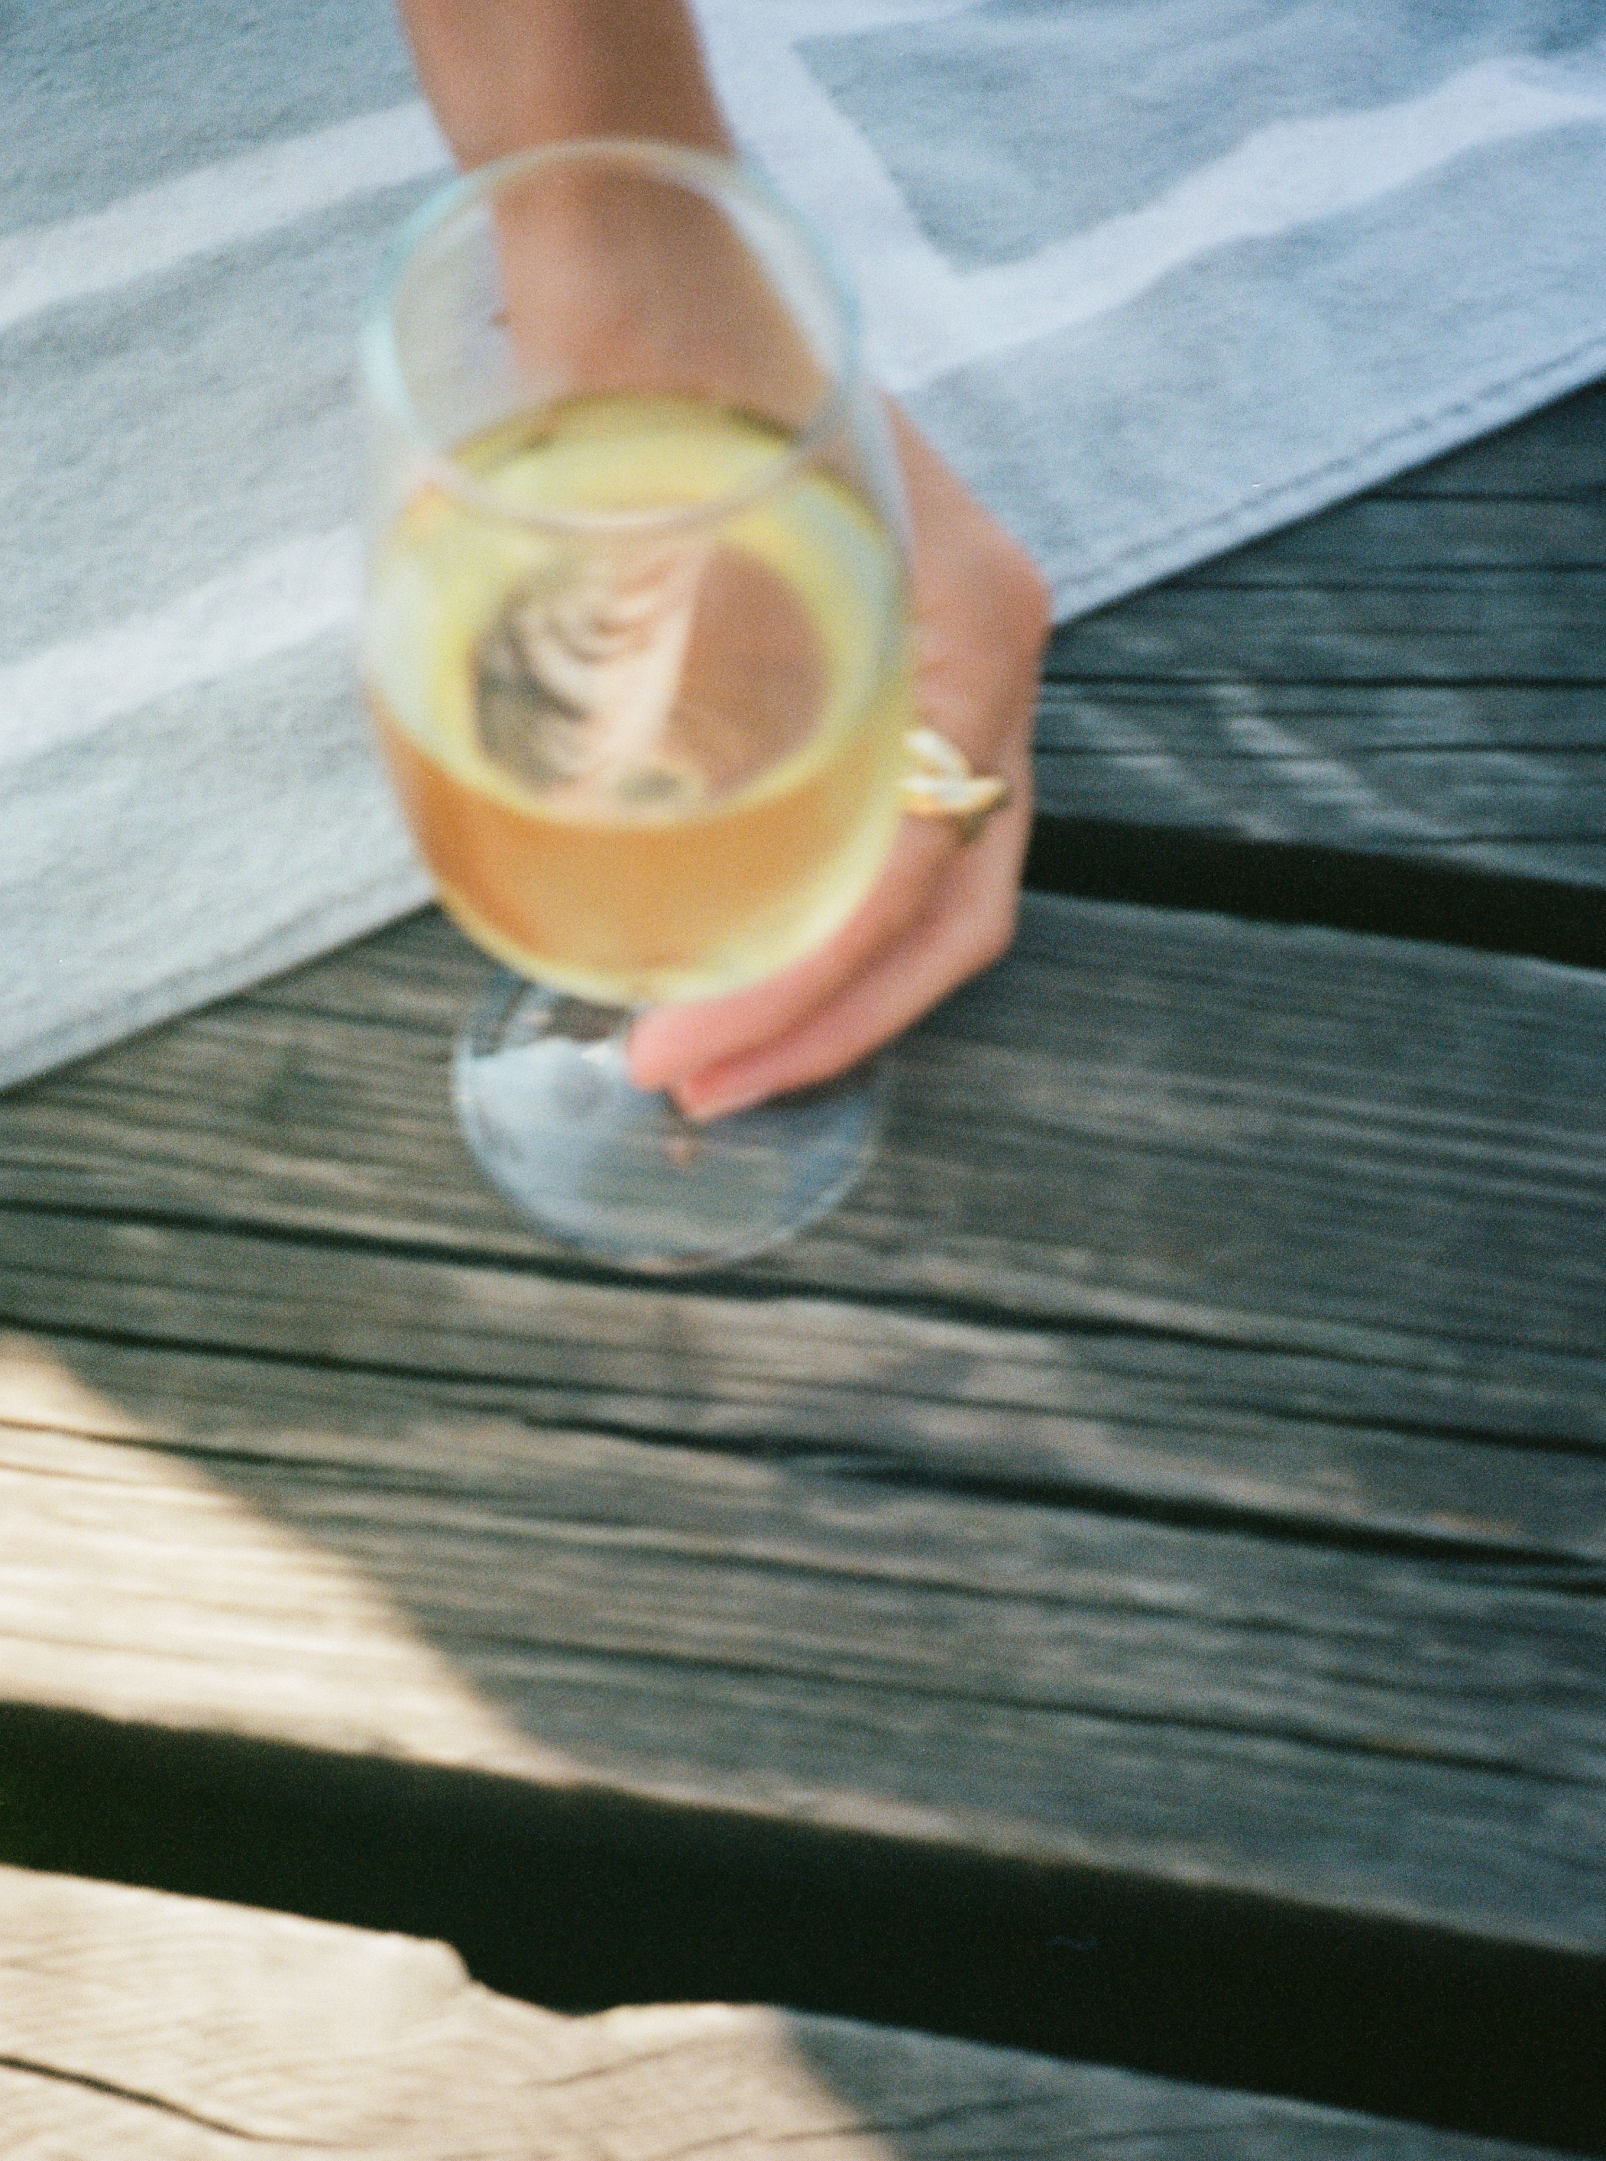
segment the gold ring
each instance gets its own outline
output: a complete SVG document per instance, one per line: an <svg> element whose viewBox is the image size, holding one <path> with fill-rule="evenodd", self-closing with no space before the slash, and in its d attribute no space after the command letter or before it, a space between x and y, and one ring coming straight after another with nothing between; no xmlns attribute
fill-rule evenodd
<svg viewBox="0 0 1606 2161"><path fill-rule="evenodd" d="M1006 806L1012 797L1008 782L997 776L975 774L963 754L941 734L925 726L907 731L903 741L913 765L902 781L903 807L908 814L924 817L949 817L957 822L961 843L974 841L989 817Z"/></svg>

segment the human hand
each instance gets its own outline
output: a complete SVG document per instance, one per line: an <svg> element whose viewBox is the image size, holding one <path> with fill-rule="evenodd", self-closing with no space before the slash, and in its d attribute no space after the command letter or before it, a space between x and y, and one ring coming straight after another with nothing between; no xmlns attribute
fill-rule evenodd
<svg viewBox="0 0 1606 2161"><path fill-rule="evenodd" d="M1031 813L1031 732L1042 652L1050 625L1048 594L1036 569L900 412L891 414L911 514L916 721L949 738L978 773L998 774L1010 785L1010 800L967 845L951 820L906 817L881 878L853 917L824 946L762 983L720 998L654 1009L637 1022L629 1042L632 1077L643 1088L667 1088L693 1119L718 1116L836 1075L898 1035L954 988L998 959L1012 940Z"/></svg>

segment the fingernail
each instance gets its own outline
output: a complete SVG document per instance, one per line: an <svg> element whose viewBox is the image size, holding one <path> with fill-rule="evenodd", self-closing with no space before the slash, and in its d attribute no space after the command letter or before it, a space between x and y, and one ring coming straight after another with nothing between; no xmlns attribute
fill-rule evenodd
<svg viewBox="0 0 1606 2161"><path fill-rule="evenodd" d="M693 1080L670 1090L678 1106L686 1117L697 1123L704 1123L751 1108L764 1100L767 1092L763 1087L709 1087L700 1089Z"/></svg>

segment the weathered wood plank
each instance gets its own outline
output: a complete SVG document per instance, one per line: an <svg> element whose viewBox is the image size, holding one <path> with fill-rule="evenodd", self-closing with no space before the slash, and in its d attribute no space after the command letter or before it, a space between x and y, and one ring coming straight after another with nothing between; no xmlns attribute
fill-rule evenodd
<svg viewBox="0 0 1606 2161"><path fill-rule="evenodd" d="M883 1156L859 1194L815 1233L745 1273L778 1288L976 1303L987 1313L1114 1324L1338 1357L1497 1380L1550 1432L1546 1400L1565 1405L1558 1430L1570 1436L1601 1386L1606 1257L1598 1232L1606 1185L1599 1074L1606 1069L1606 977L1522 958L1030 896L1015 954L917 1030L898 1051L896 1104ZM488 1261L555 1257L480 1186L456 1138L446 1101L445 1044L484 967L438 918L427 915L259 992L8 1096L0 1108L0 1204L382 1241Z"/></svg>
<svg viewBox="0 0 1606 2161"><path fill-rule="evenodd" d="M1606 488L1578 489L1563 495L1468 493L1425 488L1396 493L1384 486L1268 535L1258 542L1210 559L1186 575L1188 590L1320 586L1338 591L1359 587L1378 592L1425 585L1448 590L1451 572L1459 575L1476 595L1482 574L1515 580L1576 572L1598 577L1606 567ZM1463 464L1477 453L1458 453Z"/></svg>
<svg viewBox="0 0 1606 2161"><path fill-rule="evenodd" d="M1449 566L1441 572L1322 580L1290 570L1280 578L1233 577L1235 557L1219 558L1209 579L1196 570L1087 617L1063 633L1068 662L1056 659L1055 676L1172 676L1259 680L1553 681L1598 684L1606 674L1606 630L1601 624L1606 568L1536 565L1473 572ZM1252 544L1259 551L1275 546L1275 537Z"/></svg>
<svg viewBox="0 0 1606 2161"><path fill-rule="evenodd" d="M1598 885L1606 883L1606 801L1599 754L1606 723L1606 395L1598 385L1497 436L1061 629L1051 648L1039 722L1041 803L1053 813L1144 825L1212 826L1251 839L1295 840Z"/></svg>
<svg viewBox="0 0 1606 2161"><path fill-rule="evenodd" d="M887 1154L862 1196L810 1239L737 1279L674 1290L559 1266L482 1191L449 1133L443 1038L476 965L433 917L11 1098L0 1121L0 1303L29 1341L6 1365L7 1693L18 1699L616 1784L1444 1921L1518 1941L1601 1947L1606 1685L1599 1583L1603 1530L1602 982L1578 971L1371 940L1033 900L1020 953L910 1039Z"/></svg>
<svg viewBox="0 0 1606 2161"><path fill-rule="evenodd" d="M1428 754L1434 751L1560 757L1606 753L1606 700L1597 686L1452 685L1341 683L1256 684L1251 695L1231 685L1161 679L1099 686L1098 710L1111 747L1137 755L1155 747L1155 730L1167 730L1171 748L1204 758L1225 758L1255 747L1243 716L1258 713L1334 751L1350 755ZM1077 685L1045 684L1039 742L1042 752L1064 756L1077 753L1086 729L1096 748L1093 719L1082 713Z"/></svg>
<svg viewBox="0 0 1606 2161"><path fill-rule="evenodd" d="M1606 488L1606 385L1593 384L1528 418L1392 480L1380 492L1393 496L1442 495L1495 499L1566 500Z"/></svg>
<svg viewBox="0 0 1606 2161"><path fill-rule="evenodd" d="M1086 686L1048 685L1040 714L1037 772L1041 808L1056 815L1233 833L1251 839L1348 847L1524 875L1544 873L1589 882L1606 866L1606 690L1550 694L1387 687L1378 689L1218 684L1121 685L1090 693Z"/></svg>
<svg viewBox="0 0 1606 2161"><path fill-rule="evenodd" d="M1044 1501L1172 1514L1283 1535L1404 1544L1493 1559L1599 1561L1606 1552L1602 1389L1588 1374L1536 1360L1518 1376L1467 1358L1465 1373L1421 1371L1397 1360L1338 1367L1331 1359L1145 1332L983 1322L826 1300L725 1299L547 1280L407 1257L341 1253L333 1296L329 1255L277 1241L263 1253L201 1235L141 1233L135 1276L117 1253L102 1284L29 1273L16 1243L6 1249L10 1298L37 1306L36 1335L0 1338L0 1417L103 1437L137 1438L166 1417L189 1438L238 1435L240 1424L387 1435L468 1414L693 1445L827 1469L869 1484L921 1480ZM60 1218L42 1228L62 1259L93 1267L119 1241ZM324 1355L310 1364L308 1308Z"/></svg>
<svg viewBox="0 0 1606 2161"><path fill-rule="evenodd" d="M942 1316L836 1298L736 1297L601 1283L557 1283L526 1271L200 1231L97 1225L67 1215L0 1216L0 1252L9 1316L36 1333L0 1340L0 1417L133 1438L167 1414L190 1436L228 1432L269 1405L273 1424L355 1420L368 1433L464 1412L819 1465L868 1483L925 1480L1036 1499L1177 1512L1264 1531L1423 1546L1510 1562L1606 1559L1606 1413L1597 1368L1534 1359L1520 1376L1466 1357L1462 1373L1416 1370L1404 1359L1339 1366L1331 1359L1166 1334ZM60 1380L60 1359L97 1394L89 1408Z"/></svg>
<svg viewBox="0 0 1606 2161"><path fill-rule="evenodd" d="M235 1372L233 1415L189 1442L172 1416L140 1445L21 1425L0 1429L0 1694L32 1703L623 1790L1300 1899L1335 1909L1427 1919L1509 1940L1597 1950L1606 1944L1606 1896L1595 1860L1606 1832L1606 1659L1597 1565L1477 1540L1441 1523L1436 1541L1290 1539L1251 1519L1172 1523L1061 1498L865 1478L824 1450L789 1460L550 1428L345 1376L320 1407L315 1373L293 1374L303 1423L291 1427L270 1370ZM66 1360L57 1389L84 1386Z"/></svg>
<svg viewBox="0 0 1606 2161"><path fill-rule="evenodd" d="M643 2161L691 2161L716 2153L826 2161L935 2161L964 2152L1000 2161L1116 2146L1151 2161L1177 2154L1234 2161L1246 2152L1295 2161L1515 2161L1529 2149L1293 2103L756 2006L627 2007L584 2019L561 2018L477 1987L446 1946L122 1887L0 1869L0 2108L15 2161L54 2161L66 2152L168 2161L221 2161L269 2146L287 2156L358 2154L393 2161L471 2154L483 2161L576 2161L605 2152Z"/></svg>

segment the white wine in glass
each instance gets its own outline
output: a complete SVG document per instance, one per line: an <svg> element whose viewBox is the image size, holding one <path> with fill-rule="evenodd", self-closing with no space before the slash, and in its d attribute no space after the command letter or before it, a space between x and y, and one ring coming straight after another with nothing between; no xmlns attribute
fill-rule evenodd
<svg viewBox="0 0 1606 2161"><path fill-rule="evenodd" d="M860 375L853 305L798 219L735 165L679 148L623 142L550 145L457 180L413 219L393 252L364 330L363 365L371 450L363 679L399 798L449 914L506 969L457 1050L454 1091L465 1134L491 1180L539 1225L608 1262L657 1269L710 1266L774 1244L831 1205L867 1161L880 1099L874 1070L722 1120L692 1126L667 1098L631 1087L623 1051L631 1017L645 1004L710 996L765 977L813 948L848 918L880 872L899 820L910 700L903 510L878 402Z"/></svg>

